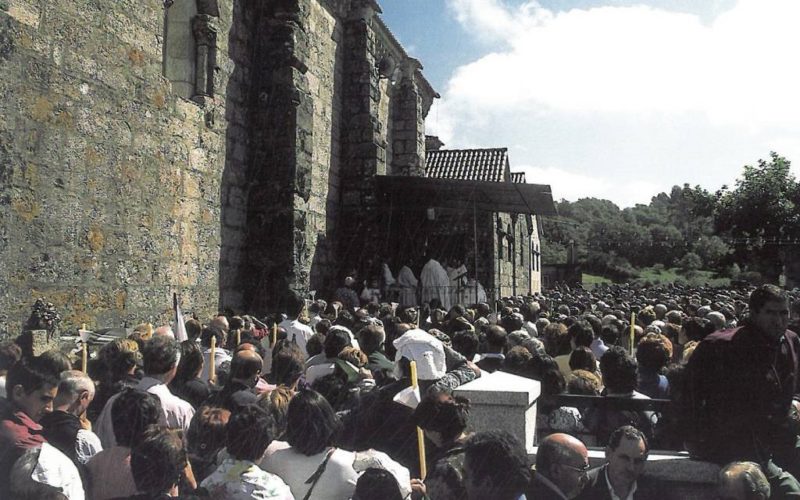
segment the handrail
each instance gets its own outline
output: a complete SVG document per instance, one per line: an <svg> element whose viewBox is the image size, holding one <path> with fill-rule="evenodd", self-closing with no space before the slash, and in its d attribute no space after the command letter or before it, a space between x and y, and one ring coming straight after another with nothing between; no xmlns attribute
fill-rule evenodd
<svg viewBox="0 0 800 500"><path fill-rule="evenodd" d="M671 408L673 403L670 399L643 399L612 396L597 396L562 394L547 396L540 396L537 400L538 403L558 407L562 406L583 408L590 407L616 410L643 411L647 411L662 412Z"/></svg>

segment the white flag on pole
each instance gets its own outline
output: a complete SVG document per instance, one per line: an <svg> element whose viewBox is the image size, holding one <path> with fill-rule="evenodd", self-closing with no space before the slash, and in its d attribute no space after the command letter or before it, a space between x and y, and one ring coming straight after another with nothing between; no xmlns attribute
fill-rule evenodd
<svg viewBox="0 0 800 500"><path fill-rule="evenodd" d="M173 293L173 302L175 315L175 319L176 323L174 333L178 342L182 342L188 340L188 335L186 331L185 324L183 316L178 299L177 293Z"/></svg>
<svg viewBox="0 0 800 500"><path fill-rule="evenodd" d="M412 409L416 409L416 408L421 401L419 387L409 386L409 387L401 391L394 396L393 401L399 403Z"/></svg>

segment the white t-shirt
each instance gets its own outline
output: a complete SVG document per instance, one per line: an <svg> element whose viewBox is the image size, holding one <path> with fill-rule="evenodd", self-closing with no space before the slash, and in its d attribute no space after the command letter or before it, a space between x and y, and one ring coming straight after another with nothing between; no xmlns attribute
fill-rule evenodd
<svg viewBox="0 0 800 500"><path fill-rule="evenodd" d="M289 486L295 499L303 499L311 486L305 482L314 474L325 459L328 450L311 456L303 455L290 447L283 449L278 449L270 454L266 454L260 465L265 470L281 477ZM338 500L351 498L354 492L358 476L353 466L356 457L355 453L336 448L328 462L324 472L320 477L311 494L310 500Z"/></svg>
<svg viewBox="0 0 800 500"><path fill-rule="evenodd" d="M287 333L287 338L290 342L294 339L306 357L307 357L306 343L314 333L312 329L308 326L296 319L287 319L280 323L279 326L285 329Z"/></svg>
<svg viewBox="0 0 800 500"><path fill-rule="evenodd" d="M90 430L80 429L77 434L76 445L76 449L77 457L80 463L85 464L96 454L103 450L101 442L98 436Z"/></svg>

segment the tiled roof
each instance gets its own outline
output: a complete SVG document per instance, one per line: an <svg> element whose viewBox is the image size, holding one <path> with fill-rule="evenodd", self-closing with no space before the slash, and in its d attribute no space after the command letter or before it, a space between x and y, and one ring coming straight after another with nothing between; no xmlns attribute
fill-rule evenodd
<svg viewBox="0 0 800 500"><path fill-rule="evenodd" d="M511 172L511 182L513 183L517 183L522 184L526 183L526 179L525 174L524 172Z"/></svg>
<svg viewBox="0 0 800 500"><path fill-rule="evenodd" d="M508 162L507 148L492 148L490 149L449 150L431 150L426 152L426 171L427 177L446 179L499 182L507 182Z"/></svg>

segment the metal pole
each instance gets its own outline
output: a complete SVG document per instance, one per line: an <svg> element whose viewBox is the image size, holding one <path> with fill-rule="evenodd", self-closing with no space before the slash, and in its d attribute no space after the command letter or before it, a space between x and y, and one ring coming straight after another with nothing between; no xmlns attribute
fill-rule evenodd
<svg viewBox="0 0 800 500"><path fill-rule="evenodd" d="M474 274L475 286L475 295L474 299L476 304L478 303L478 246L477 233L476 210L476 195L473 190L473 231L474 253L474 262L475 270Z"/></svg>

